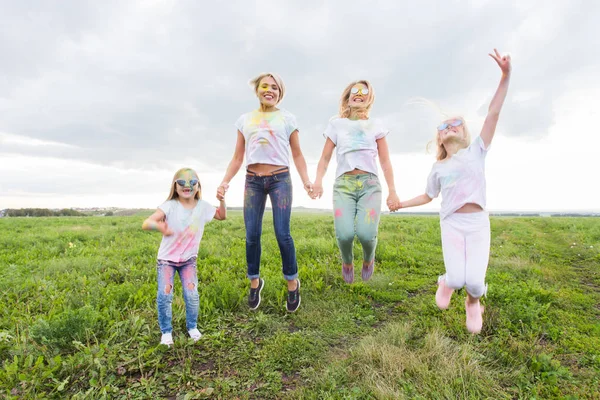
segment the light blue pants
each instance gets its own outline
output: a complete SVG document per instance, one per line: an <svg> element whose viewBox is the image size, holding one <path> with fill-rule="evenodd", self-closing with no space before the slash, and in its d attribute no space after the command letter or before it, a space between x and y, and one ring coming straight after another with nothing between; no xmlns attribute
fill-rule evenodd
<svg viewBox="0 0 600 400"><path fill-rule="evenodd" d="M353 243L355 234L361 243L363 250L363 261L369 263L374 259L377 242L377 236L381 210L382 190L378 177L374 174L362 174L352 175L344 174L337 178L334 184L333 199L334 221L336 236L343 262L347 264L353 264Z"/></svg>
<svg viewBox="0 0 600 400"><path fill-rule="evenodd" d="M183 289L183 294L186 311L186 326L188 331L197 327L197 322L199 307L198 281L197 274L196 257L183 262L174 262L166 260L157 260L157 274L158 281L157 302L159 326L162 333L172 333L172 309L174 277L175 273L179 273Z"/></svg>

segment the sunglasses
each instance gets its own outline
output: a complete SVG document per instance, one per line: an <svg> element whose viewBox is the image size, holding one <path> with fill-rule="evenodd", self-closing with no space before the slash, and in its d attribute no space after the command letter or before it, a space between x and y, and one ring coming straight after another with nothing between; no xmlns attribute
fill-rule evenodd
<svg viewBox="0 0 600 400"><path fill-rule="evenodd" d="M457 119L447 123L445 122L439 125L437 128L438 131L442 131L452 126L453 127L457 127L463 124L463 121L458 119Z"/></svg>
<svg viewBox="0 0 600 400"><path fill-rule="evenodd" d="M179 186L184 187L186 187L186 185L189 181L189 186L192 187L193 187L200 182L196 179L192 179L188 181L181 179L176 180L176 182Z"/></svg>
<svg viewBox="0 0 600 400"><path fill-rule="evenodd" d="M363 88L353 87L350 92L352 94L357 94L359 93L363 95L368 95L369 91L367 88Z"/></svg>

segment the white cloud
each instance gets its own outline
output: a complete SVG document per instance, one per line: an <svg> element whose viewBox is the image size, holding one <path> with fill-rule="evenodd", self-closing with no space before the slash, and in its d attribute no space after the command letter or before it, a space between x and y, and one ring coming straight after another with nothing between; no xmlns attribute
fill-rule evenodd
<svg viewBox="0 0 600 400"><path fill-rule="evenodd" d="M197 168L208 192L215 191L233 151L236 135L233 121L257 105L247 80L266 69L283 75L289 92L282 106L298 116L303 150L313 177L323 142L321 134L329 118L337 111L338 96L349 81L366 77L375 85L377 96L372 115L387 122L402 198L421 191L433 158L422 152L438 119L433 110L406 104L408 100L421 95L449 113L465 114L473 131L479 129L500 76L496 64L485 55L495 47L513 54L514 74L488 167L490 208L556 208L579 209L594 207L584 174L591 146L577 146L570 143L596 143L592 127L597 119L600 55L595 51L600 35L594 17L600 5L592 0L545 2L534 0L508 2L496 0L406 3L380 0L369 3L312 0L292 3L269 1L217 3L172 0L95 2L70 0L66 4L40 3L33 9L19 2L3 3L0 19L0 116L0 170L0 206L36 203L40 207L63 202L65 206L126 204L130 207L153 206L162 198L161 182L185 164ZM330 208L331 196L312 202L303 192L296 176L295 205ZM233 180L228 203L239 207L243 193L243 172ZM37 185L23 187L20 176L42 176ZM333 166L325 183L332 187ZM576 195L563 195L560 188L567 188ZM568 169L579 169L580 174L566 174Z"/></svg>

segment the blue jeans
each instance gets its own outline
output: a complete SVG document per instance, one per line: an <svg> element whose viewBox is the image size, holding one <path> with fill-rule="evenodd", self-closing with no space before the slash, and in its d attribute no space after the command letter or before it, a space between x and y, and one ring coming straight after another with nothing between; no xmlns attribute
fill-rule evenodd
<svg viewBox="0 0 600 400"><path fill-rule="evenodd" d="M183 289L183 294L186 310L186 326L188 331L197 327L197 322L199 305L198 283L196 261L196 257L193 257L188 260L183 262L174 262L166 260L157 260L158 286L157 297L158 319L160 329L163 334L172 332L172 309L174 277L176 271L179 275Z"/></svg>
<svg viewBox="0 0 600 400"><path fill-rule="evenodd" d="M359 174L355 175L345 174L338 177L335 181L333 195L334 222L336 237L344 264L353 264L353 243L355 234L361 243L363 250L363 261L369 263L374 259L377 242L378 227L381 213L382 191L378 177L373 174Z"/></svg>
<svg viewBox="0 0 600 400"><path fill-rule="evenodd" d="M280 174L266 176L246 175L244 198L244 219L246 230L246 245L247 275L249 279L259 278L261 251L261 244L262 224L267 196L269 197L272 205L274 229L281 255L283 272L285 280L293 280L297 278L298 274L296 255L294 244L290 231L290 223L292 203L292 186L289 172L279 173Z"/></svg>

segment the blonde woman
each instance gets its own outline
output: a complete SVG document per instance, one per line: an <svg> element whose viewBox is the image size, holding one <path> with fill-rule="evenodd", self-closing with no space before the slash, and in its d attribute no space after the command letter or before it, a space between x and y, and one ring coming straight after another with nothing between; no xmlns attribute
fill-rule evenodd
<svg viewBox="0 0 600 400"><path fill-rule="evenodd" d="M470 136L463 118L456 117L445 120L438 127L435 141L437 145L437 161L433 166L429 176L425 193L410 200L401 203L402 208L417 206L427 204L441 192L442 198L440 217L443 256L446 270L446 274L439 277L436 295L436 303L440 309L447 309L454 290L466 287L466 326L469 331L476 334L481 331L483 322L482 316L483 310L479 300L487 291L485 279L489 259L490 243L490 228L489 213L485 211L486 201L485 159L494 135L500 112L508 90L511 72L511 56L501 56L495 48L493 54L489 54L498 64L503 73L497 90L492 100L480 135L471 143Z"/></svg>
<svg viewBox="0 0 600 400"><path fill-rule="evenodd" d="M259 307L261 300L261 292L265 284L264 279L260 277L261 242L262 224L267 195L271 200L275 233L282 259L282 268L284 277L287 282L288 292L286 308L290 312L296 311L300 304L300 285L296 255L294 244L290 231L290 222L292 202L292 185L289 170L289 154L290 148L294 163L304 183L304 188L308 193L313 189L309 179L305 160L301 151L296 118L286 110L276 107L285 96L285 85L280 77L273 73L263 73L250 82L259 101L259 108L242 115L236 122L237 140L235 152L217 192L217 199L223 198L231 180L239 170L246 156L246 176L244 198L244 219L246 230L246 245L247 275L251 283L248 305L253 311Z"/></svg>
<svg viewBox="0 0 600 400"><path fill-rule="evenodd" d="M322 181L334 150L337 158L336 178L333 190L334 223L337 241L342 256L342 276L347 283L354 282L353 245L354 237L357 236L363 248L363 257L361 277L365 282L373 275L379 221L381 210L382 192L376 160L378 156L388 188L387 204L391 211L398 209L400 202L395 189L393 170L390 160L386 137L389 132L380 120L369 118L369 114L375 99L373 88L367 80L360 80L350 84L344 89L340 101L339 115L330 120L324 134L326 140L317 169L317 173L311 198L320 198L323 193Z"/></svg>

